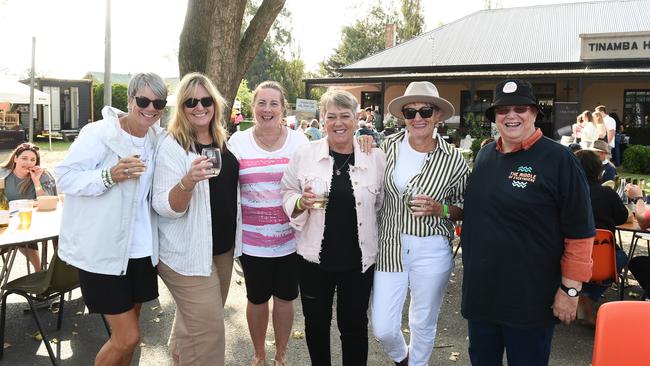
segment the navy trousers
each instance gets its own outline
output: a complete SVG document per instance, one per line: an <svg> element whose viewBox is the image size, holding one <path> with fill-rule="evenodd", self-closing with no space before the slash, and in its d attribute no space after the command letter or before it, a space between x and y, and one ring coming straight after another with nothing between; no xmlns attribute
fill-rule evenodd
<svg viewBox="0 0 650 366"><path fill-rule="evenodd" d="M468 320L469 348L470 359L473 366L502 366L504 349L506 353L508 366L544 366L548 365L554 326L530 328L516 328L482 321Z"/></svg>

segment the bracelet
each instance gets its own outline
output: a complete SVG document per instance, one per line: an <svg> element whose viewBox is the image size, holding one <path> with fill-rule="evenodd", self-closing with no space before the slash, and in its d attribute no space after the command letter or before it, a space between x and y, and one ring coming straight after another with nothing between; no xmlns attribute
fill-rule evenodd
<svg viewBox="0 0 650 366"><path fill-rule="evenodd" d="M645 203L645 198L641 196L638 197L630 199L636 204L638 201L639 200L643 200Z"/></svg>
<svg viewBox="0 0 650 366"><path fill-rule="evenodd" d="M450 217L449 210L449 206L447 204L443 204L442 206L443 210L443 214L442 217L448 219Z"/></svg>
<svg viewBox="0 0 650 366"><path fill-rule="evenodd" d="M102 177L102 181L105 187L108 188L112 187L115 183L112 179L109 168L103 168L101 172Z"/></svg>
<svg viewBox="0 0 650 366"><path fill-rule="evenodd" d="M299 197L296 201L295 205L296 206L294 207L301 211L305 210L302 208L304 207L302 207L300 202L301 202L302 197Z"/></svg>
<svg viewBox="0 0 650 366"><path fill-rule="evenodd" d="M106 169L107 173L107 180L111 186L115 184L116 184L116 181L115 183L112 177L112 174L111 169Z"/></svg>
<svg viewBox="0 0 650 366"><path fill-rule="evenodd" d="M38 185L40 186L35 186L35 191L41 191L43 190L42 185Z"/></svg>
<svg viewBox="0 0 650 366"><path fill-rule="evenodd" d="M188 192L192 191L192 189L187 188L182 182L182 177L181 179L178 183L178 185L181 190L181 191Z"/></svg>

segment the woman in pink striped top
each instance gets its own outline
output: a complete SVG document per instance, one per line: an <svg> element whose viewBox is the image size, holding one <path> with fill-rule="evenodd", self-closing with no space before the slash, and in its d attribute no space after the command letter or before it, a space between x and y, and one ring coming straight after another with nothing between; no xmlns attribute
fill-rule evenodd
<svg viewBox="0 0 650 366"><path fill-rule="evenodd" d="M240 256L246 284L248 302L246 311L249 330L255 351L252 365L266 365L265 339L269 316L269 299L273 297L273 323L275 338L275 366L286 365L286 349L293 321L293 300L298 296L298 278L296 244L293 230L283 209L280 188L280 182L291 156L298 147L308 141L305 135L282 126L281 122L285 111L285 92L277 82L267 81L257 86L253 94L253 112L256 126L247 130L236 132L230 139L232 150L239 162L242 221L242 241L237 243L236 254Z"/></svg>

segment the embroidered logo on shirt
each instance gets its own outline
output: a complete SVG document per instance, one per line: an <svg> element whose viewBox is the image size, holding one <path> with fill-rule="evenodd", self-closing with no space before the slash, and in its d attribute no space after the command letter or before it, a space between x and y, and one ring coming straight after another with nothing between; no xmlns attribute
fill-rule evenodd
<svg viewBox="0 0 650 366"><path fill-rule="evenodd" d="M508 177L512 182L512 187L522 188L522 189L527 187L528 183L534 183L536 180L536 175L531 172L533 171L532 167L524 166L517 167L517 171L512 171Z"/></svg>

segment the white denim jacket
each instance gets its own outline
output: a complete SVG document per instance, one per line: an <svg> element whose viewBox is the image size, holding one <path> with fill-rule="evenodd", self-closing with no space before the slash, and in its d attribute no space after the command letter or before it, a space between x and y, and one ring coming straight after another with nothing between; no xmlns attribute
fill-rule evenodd
<svg viewBox="0 0 650 366"><path fill-rule="evenodd" d="M302 194L302 188L310 177L318 177L330 185L333 171L333 160L329 154L329 145L326 138L300 146L292 157L283 177L281 184L284 210L289 217L291 225L296 230L297 251L305 260L316 263L320 263L320 255L325 225L325 210L307 210L295 217L292 217L296 202ZM379 149L372 149L370 154L362 153L355 138L354 141L355 166L350 166L350 177L356 204L357 223L359 240L362 257L362 273L375 263L378 247L378 235L377 212L381 207L383 199L383 182L386 160L384 152Z"/></svg>
<svg viewBox="0 0 650 366"><path fill-rule="evenodd" d="M101 170L116 165L120 157L128 156L131 152L130 147L123 142L119 118L124 112L108 106L102 109L103 120L86 125L70 148L67 157L55 170L59 191L65 194L59 240L58 256L67 263L89 272L111 275L124 275L128 265L135 214L138 202L137 198L138 184L146 184L151 188L151 181L143 182L139 179L131 179L118 183L107 189L102 182ZM153 170L159 142L165 130L154 124L147 132L154 147L154 155L147 168ZM152 265L157 265L158 258L157 215L151 210L152 247ZM149 205L151 198L150 193L148 197Z"/></svg>

